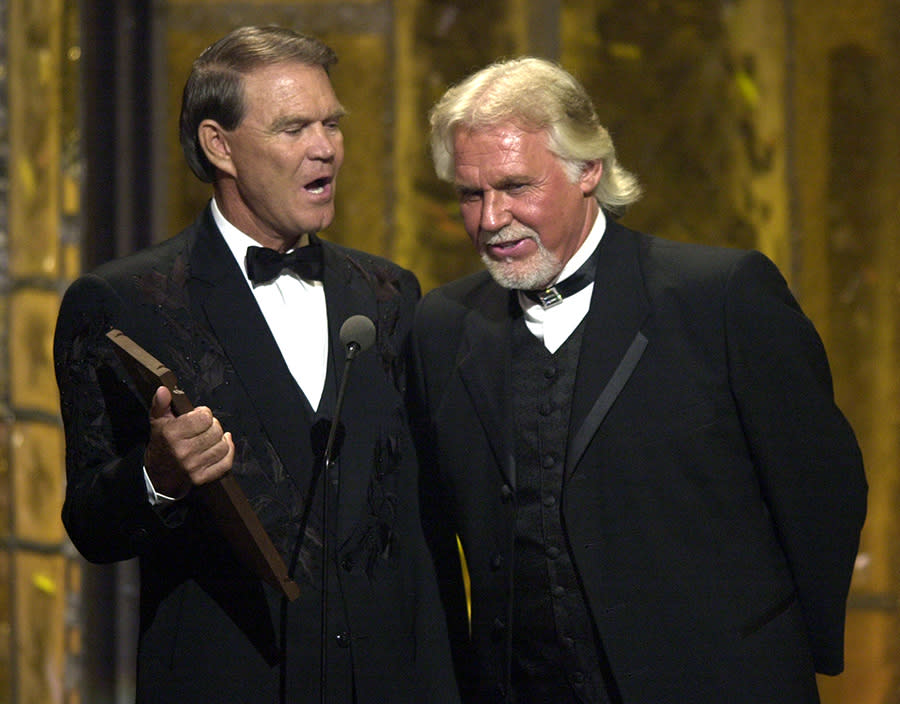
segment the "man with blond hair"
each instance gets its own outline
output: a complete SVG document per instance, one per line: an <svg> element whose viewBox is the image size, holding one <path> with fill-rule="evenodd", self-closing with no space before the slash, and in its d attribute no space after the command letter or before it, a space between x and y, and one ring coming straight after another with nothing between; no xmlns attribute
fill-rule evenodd
<svg viewBox="0 0 900 704"><path fill-rule="evenodd" d="M760 253L675 243L630 230L616 219L640 194L639 182L619 164L611 141L583 87L557 64L528 57L490 65L448 90L431 112L433 156L438 174L456 188L464 227L488 270L433 290L420 303L413 329L416 431L421 452L424 523L435 555L461 687L466 702L673 704L811 704L818 701L815 672L834 674L842 670L845 603L865 510L866 483L855 435L833 401L830 373L821 341L773 264Z"/></svg>

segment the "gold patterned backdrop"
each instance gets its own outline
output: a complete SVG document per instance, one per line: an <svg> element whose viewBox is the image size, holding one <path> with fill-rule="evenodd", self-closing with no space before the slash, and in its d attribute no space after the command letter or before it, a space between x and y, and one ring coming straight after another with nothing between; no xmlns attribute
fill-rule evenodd
<svg viewBox="0 0 900 704"><path fill-rule="evenodd" d="M426 111L448 85L495 58L532 52L558 59L587 85L627 167L640 174L648 194L625 218L628 225L677 239L759 248L776 260L824 338L833 366L837 398L861 437L871 489L870 508L850 598L846 673L821 681L824 704L900 704L898 602L900 598L900 419L897 303L900 296L900 101L892 90L900 77L900 0L687 0L639 3L632 0L143 0L123 3L151 7L152 72L131 90L150 92L154 141L152 203L161 240L191 221L210 193L184 166L176 131L180 92L192 58L208 43L238 24L276 22L315 33L336 48L341 58L332 79L349 115L344 125L347 156L340 178L338 216L325 237L389 256L416 271L425 289L479 268L460 226L452 193L433 176L426 146ZM63 448L51 359L52 332L60 294L80 269L80 251L99 233L84 232L81 209L82 172L91 155L82 153L79 96L82 51L79 0L0 0L0 247L0 600L0 703L83 702L81 655L90 635L82 632L85 611L108 606L80 601L84 566L68 545L58 517L64 485Z"/></svg>
<svg viewBox="0 0 900 704"><path fill-rule="evenodd" d="M61 287L76 271L72 245L68 245L78 211L77 182L73 181L73 154L68 150L77 139L74 99L73 56L66 51L75 44L69 35L74 9L62 0L4 1L2 80L5 88L2 115L3 190L2 219L2 348L0 438L0 530L3 540L0 573L0 702L76 702L78 693L65 681L66 659L79 653L78 620L70 607L79 590L80 566L65 539L59 516L63 490L63 445L52 368L52 336Z"/></svg>

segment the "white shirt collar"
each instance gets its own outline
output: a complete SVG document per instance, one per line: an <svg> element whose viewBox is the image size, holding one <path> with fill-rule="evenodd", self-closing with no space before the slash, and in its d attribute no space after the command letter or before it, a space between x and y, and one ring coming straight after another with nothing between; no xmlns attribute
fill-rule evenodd
<svg viewBox="0 0 900 704"><path fill-rule="evenodd" d="M222 213L217 204L214 197L211 201L211 209L214 220L226 243L238 264L246 280L250 284L247 274L246 259L246 253L249 246L259 246L258 242L244 233L228 221Z"/></svg>
<svg viewBox="0 0 900 704"><path fill-rule="evenodd" d="M563 280L576 272L595 250L602 238L606 227L606 218L602 209L598 209L598 214L586 239L579 248L565 265L554 282L555 283Z"/></svg>
<svg viewBox="0 0 900 704"><path fill-rule="evenodd" d="M529 330L540 340L551 353L557 350L578 326L589 310L594 285L591 283L580 291L567 297L551 308L545 309L538 303L518 291L517 297L524 314L525 322ZM572 257L564 266L554 283L558 282L575 273L597 248L605 232L607 222L604 212L600 210L586 239Z"/></svg>

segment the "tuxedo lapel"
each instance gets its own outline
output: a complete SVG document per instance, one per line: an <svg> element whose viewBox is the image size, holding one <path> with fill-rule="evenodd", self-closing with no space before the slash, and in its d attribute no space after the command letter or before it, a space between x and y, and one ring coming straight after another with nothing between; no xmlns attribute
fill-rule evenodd
<svg viewBox="0 0 900 704"><path fill-rule="evenodd" d="M621 225L610 219L602 241L590 310L587 317L573 399L566 467L567 475L574 471L587 446L638 363L649 342L640 329L650 311L639 264L638 243Z"/></svg>
<svg viewBox="0 0 900 704"><path fill-rule="evenodd" d="M516 481L509 374L510 336L510 292L491 284L486 295L472 307L465 320L457 361L457 365L461 378L499 466L509 485L515 489Z"/></svg>
<svg viewBox="0 0 900 704"><path fill-rule="evenodd" d="M297 458L309 456L309 441L305 420L298 413L305 401L284 360L263 316L230 251L209 216L201 229L191 257L191 273L192 299L201 310L252 403L272 445L286 469L305 494L306 487L303 477L308 476L309 469L293 466Z"/></svg>
<svg viewBox="0 0 900 704"><path fill-rule="evenodd" d="M378 307L372 282L354 260L329 243L323 241L324 282L327 305L331 357L330 361L335 377L334 391L338 393L346 365L347 348L340 338L340 330L346 320L355 315L365 315L376 325L376 335L385 333L377 330L379 324ZM339 491L341 500L337 502L337 542L342 547L352 535L361 515L366 515L365 503L374 460L374 446L364 443L364 452L360 453L359 437L346 437L337 459L340 476ZM389 399L378 396L388 392L375 384L385 375L377 366L380 362L376 348L359 353L350 367L340 420L348 433L372 432L369 426L379 417L373 406L383 409L389 408Z"/></svg>
<svg viewBox="0 0 900 704"><path fill-rule="evenodd" d="M377 307L371 287L360 271L355 269L353 263L327 242L323 242L324 274L324 282L327 307L330 345L333 367L337 374L336 378L339 385L347 350L340 339L340 330L344 322L353 315L364 315L377 324ZM352 386L347 392L352 392Z"/></svg>

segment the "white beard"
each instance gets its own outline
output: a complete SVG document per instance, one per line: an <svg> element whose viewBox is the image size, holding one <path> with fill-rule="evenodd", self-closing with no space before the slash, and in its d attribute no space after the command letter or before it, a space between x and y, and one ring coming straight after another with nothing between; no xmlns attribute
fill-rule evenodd
<svg viewBox="0 0 900 704"><path fill-rule="evenodd" d="M480 248L481 258L490 274L500 286L510 289L535 290L544 288L551 283L563 268L562 263L543 245L537 232L521 225L510 225L497 232L490 234L482 240ZM499 260L486 253L486 246L530 238L537 246L537 251L525 260L511 258Z"/></svg>

